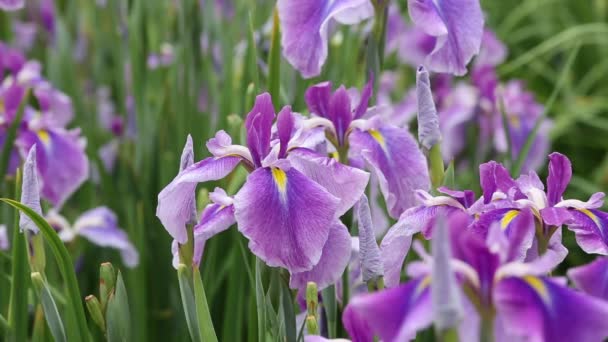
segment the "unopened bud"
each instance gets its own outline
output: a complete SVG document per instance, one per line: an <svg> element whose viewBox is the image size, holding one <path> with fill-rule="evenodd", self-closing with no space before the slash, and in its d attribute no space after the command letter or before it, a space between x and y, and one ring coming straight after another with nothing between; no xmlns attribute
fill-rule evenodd
<svg viewBox="0 0 608 342"><path fill-rule="evenodd" d="M309 282L307 283L306 292L306 301L307 311L308 315L316 316L317 312L318 304L318 288L315 282Z"/></svg>
<svg viewBox="0 0 608 342"><path fill-rule="evenodd" d="M85 298L87 308L91 317L101 330L105 332L105 321L103 317L102 309L101 304L95 295L90 295Z"/></svg>
<svg viewBox="0 0 608 342"><path fill-rule="evenodd" d="M112 264L107 262L101 264L100 269L100 275L99 284L100 290L99 297L101 305L102 311L105 311L106 306L110 296L114 289L116 280L116 276L115 271Z"/></svg>

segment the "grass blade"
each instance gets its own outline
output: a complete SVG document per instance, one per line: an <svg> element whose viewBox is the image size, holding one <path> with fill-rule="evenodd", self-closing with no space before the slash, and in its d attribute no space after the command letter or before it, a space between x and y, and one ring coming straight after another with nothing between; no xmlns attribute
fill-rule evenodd
<svg viewBox="0 0 608 342"><path fill-rule="evenodd" d="M217 337L214 328L205 293L199 269L194 267L193 282L194 280L194 295L196 302L196 308L198 323L200 331L200 335L203 341L217 342Z"/></svg>
<svg viewBox="0 0 608 342"><path fill-rule="evenodd" d="M131 327L130 320L130 312L126 289L122 276L119 270L117 277L115 291L110 297L106 313L107 337L109 342L126 342L131 341L130 332Z"/></svg>
<svg viewBox="0 0 608 342"><path fill-rule="evenodd" d="M180 264L177 271L178 275L179 285L182 302L184 313L186 317L186 321L190 335L193 341L203 341L200 333L201 331L198 325L197 311L195 297L190 284L190 280L188 274L188 268L185 264Z"/></svg>
<svg viewBox="0 0 608 342"><path fill-rule="evenodd" d="M275 7L273 18L273 26L269 59L268 64L269 68L268 83L268 90L271 95L275 110L279 110L280 92L280 66L281 62L280 43L280 35L281 37L278 13Z"/></svg>
<svg viewBox="0 0 608 342"><path fill-rule="evenodd" d="M46 322L50 330L53 337L56 342L63 342L67 341L64 326L56 305L48 286L39 273L35 271L31 276L33 286L42 306Z"/></svg>
<svg viewBox="0 0 608 342"><path fill-rule="evenodd" d="M79 341L87 341L89 338L86 319L83 306L80 300L81 296L72 260L66 248L53 228L39 215L30 208L15 200L4 198L0 198L0 200L12 206L27 215L36 225L45 238L52 250L61 274L65 280L67 293L66 299L67 305L66 313L73 318L76 323L76 331L67 330ZM18 259L14 259L15 264L19 263ZM27 319L22 323L27 324ZM21 233L16 235L24 236ZM24 300L27 296L23 296Z"/></svg>

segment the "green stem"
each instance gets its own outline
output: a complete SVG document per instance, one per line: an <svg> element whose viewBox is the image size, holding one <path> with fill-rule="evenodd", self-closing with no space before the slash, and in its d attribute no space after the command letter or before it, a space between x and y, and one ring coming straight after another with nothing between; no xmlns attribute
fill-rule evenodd
<svg viewBox="0 0 608 342"><path fill-rule="evenodd" d="M432 189L434 191L443 184L444 176L445 171L444 166L441 150L441 144L437 143L430 149L428 157L430 166Z"/></svg>
<svg viewBox="0 0 608 342"><path fill-rule="evenodd" d="M324 304L327 319L328 331L329 338L337 338L337 312L335 290L335 286L331 285L322 291L323 299L323 306Z"/></svg>
<svg viewBox="0 0 608 342"><path fill-rule="evenodd" d="M482 319L480 329L480 341L483 342L493 342L494 340L494 316L493 314L490 314L486 315L482 315Z"/></svg>

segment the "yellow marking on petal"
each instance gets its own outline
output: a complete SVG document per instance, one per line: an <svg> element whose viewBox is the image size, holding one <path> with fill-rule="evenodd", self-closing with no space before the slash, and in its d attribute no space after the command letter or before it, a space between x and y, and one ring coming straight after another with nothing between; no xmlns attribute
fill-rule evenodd
<svg viewBox="0 0 608 342"><path fill-rule="evenodd" d="M0 99L0 113L4 113L6 110L5 104L3 99Z"/></svg>
<svg viewBox="0 0 608 342"><path fill-rule="evenodd" d="M337 151L333 151L335 152L330 153L330 157L336 160L337 161L339 161L339 153Z"/></svg>
<svg viewBox="0 0 608 342"><path fill-rule="evenodd" d="M384 150L386 146L384 137L382 135L378 130L370 129L372 130L369 130L370 135L381 145Z"/></svg>
<svg viewBox="0 0 608 342"><path fill-rule="evenodd" d="M513 115L509 116L509 119L511 126L517 129L519 129L521 126L521 122L520 118L516 115Z"/></svg>
<svg viewBox="0 0 608 342"><path fill-rule="evenodd" d="M282 169L276 168L272 168L272 174L275 181L281 193L285 193L286 191L287 182L287 178L286 174Z"/></svg>
<svg viewBox="0 0 608 342"><path fill-rule="evenodd" d="M599 227L601 227L601 225L599 219L594 213L587 209L583 209L585 208L581 209L577 209L581 212L587 216Z"/></svg>
<svg viewBox="0 0 608 342"><path fill-rule="evenodd" d="M47 131L43 130L39 130L37 133L38 136L41 141L46 145L48 145L50 141L50 137Z"/></svg>
<svg viewBox="0 0 608 342"><path fill-rule="evenodd" d="M432 276L428 275L424 277L417 286L415 292L416 296L420 295L431 283L431 277Z"/></svg>
<svg viewBox="0 0 608 342"><path fill-rule="evenodd" d="M537 292L544 300L548 300L549 299L548 292L547 288L545 284L539 277L529 275L523 277L523 280Z"/></svg>
<svg viewBox="0 0 608 342"><path fill-rule="evenodd" d="M505 214L501 220L501 229L505 230L510 223L519 215L520 211L518 210L509 210L509 211L505 213Z"/></svg>

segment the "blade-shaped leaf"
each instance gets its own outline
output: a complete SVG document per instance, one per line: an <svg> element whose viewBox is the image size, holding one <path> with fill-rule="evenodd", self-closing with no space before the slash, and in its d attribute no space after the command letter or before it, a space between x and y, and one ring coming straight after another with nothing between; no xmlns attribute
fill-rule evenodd
<svg viewBox="0 0 608 342"><path fill-rule="evenodd" d="M126 342L131 341L130 334L131 325L130 322L130 313L128 299L125 285L120 270L118 272L115 289L113 293L108 301L106 315L106 333L109 342Z"/></svg>
<svg viewBox="0 0 608 342"><path fill-rule="evenodd" d="M31 276L33 286L42 306L46 322L50 330L52 335L56 342L63 342L67 341L64 326L56 305L49 288L39 272L34 272Z"/></svg>
<svg viewBox="0 0 608 342"><path fill-rule="evenodd" d="M198 268L195 268L193 276L194 286L194 294L196 302L196 309L199 327L200 331L200 335L203 341L216 342L217 338L213 325L202 281L200 273Z"/></svg>
<svg viewBox="0 0 608 342"><path fill-rule="evenodd" d="M186 321L190 335L193 341L203 341L200 333L201 331L198 325L197 311L194 293L190 284L190 280L188 276L188 269L186 265L180 264L177 271L180 291L184 313L186 317Z"/></svg>

